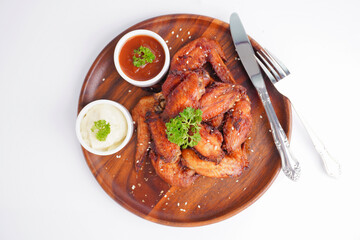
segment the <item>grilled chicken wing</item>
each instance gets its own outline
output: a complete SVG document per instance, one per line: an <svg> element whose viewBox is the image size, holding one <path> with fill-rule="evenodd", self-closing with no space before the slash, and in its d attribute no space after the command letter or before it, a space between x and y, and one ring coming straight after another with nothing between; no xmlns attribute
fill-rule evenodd
<svg viewBox="0 0 360 240"><path fill-rule="evenodd" d="M209 81L209 74L205 71L196 71L188 73L184 81L179 84L167 97L167 102L165 107L164 114L170 118L174 117L184 110L187 107L198 108L200 98L205 92L205 81Z"/></svg>
<svg viewBox="0 0 360 240"><path fill-rule="evenodd" d="M203 113L202 118L205 122L217 116L226 112L231 108L232 108L234 104L239 97L239 86L226 83L215 82L214 84L207 88L205 93L200 100L200 108Z"/></svg>
<svg viewBox="0 0 360 240"><path fill-rule="evenodd" d="M199 157L204 160L213 161L218 163L223 158L225 154L221 148L223 140L223 137L219 130L215 129L213 129L209 126L205 124L202 124L199 132L201 136L201 140L199 142L194 148Z"/></svg>
<svg viewBox="0 0 360 240"><path fill-rule="evenodd" d="M167 138L166 129L165 123L164 122L159 115L153 112L148 112L146 115L146 121L148 124L151 135L152 142L153 144L151 147L156 153L163 161L168 163L177 161L181 153L180 148L179 146L174 143L170 142Z"/></svg>
<svg viewBox="0 0 360 240"><path fill-rule="evenodd" d="M252 119L250 111L251 111L251 104L249 99L246 94L242 94L240 101L236 102L234 108L229 111L226 117L224 127L223 125L224 142L223 149L229 153L235 151L240 148L241 144L245 142L251 130L252 124Z"/></svg>
<svg viewBox="0 0 360 240"><path fill-rule="evenodd" d="M156 99L152 96L146 96L141 98L135 107L132 111L132 117L134 121L137 128L137 141L135 157L135 167L136 171L139 171L143 165L148 153L150 138L150 134L149 130L148 125L145 121L146 112L153 111L156 104Z"/></svg>
<svg viewBox="0 0 360 240"><path fill-rule="evenodd" d="M152 150L151 150L149 154L151 161L152 164L158 176L159 176L165 181L171 185L173 186L186 187L190 186L199 176L194 170L192 170L181 164L180 157L178 157L176 161L172 163L168 163L163 160Z"/></svg>
<svg viewBox="0 0 360 240"><path fill-rule="evenodd" d="M225 114L223 113L221 114L220 114L206 121L206 123L213 127L214 128L219 128L223 122L224 116Z"/></svg>
<svg viewBox="0 0 360 240"><path fill-rule="evenodd" d="M248 162L246 156L241 148L234 152L230 155L226 155L220 162L219 164L209 161L205 161L199 158L195 152L190 149L186 149L182 150L182 154L183 160L184 165L194 170L199 174L204 176L211 177L218 177L216 178L225 177L232 177L239 176L248 165Z"/></svg>

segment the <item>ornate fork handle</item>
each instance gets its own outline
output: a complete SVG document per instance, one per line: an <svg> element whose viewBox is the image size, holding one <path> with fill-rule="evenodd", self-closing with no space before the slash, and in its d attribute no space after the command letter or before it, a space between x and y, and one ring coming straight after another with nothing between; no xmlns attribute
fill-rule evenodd
<svg viewBox="0 0 360 240"><path fill-rule="evenodd" d="M294 106L292 102L292 106L311 139L316 150L319 154L323 162L325 169L329 176L336 178L340 176L341 174L341 167L339 162L329 154L325 146L316 134L308 124L307 122Z"/></svg>
<svg viewBox="0 0 360 240"><path fill-rule="evenodd" d="M267 91L265 87L260 89L259 90L259 95L263 104L269 120L275 144L279 152L281 159L282 169L286 176L290 178L291 180L295 181L299 179L301 169L297 160L293 155L290 146L289 142L286 135L279 122Z"/></svg>

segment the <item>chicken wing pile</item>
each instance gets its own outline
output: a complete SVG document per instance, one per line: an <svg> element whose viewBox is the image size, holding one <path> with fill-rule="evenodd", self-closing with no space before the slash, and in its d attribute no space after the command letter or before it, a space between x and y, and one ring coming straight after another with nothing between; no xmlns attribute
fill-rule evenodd
<svg viewBox="0 0 360 240"><path fill-rule="evenodd" d="M142 98L131 112L137 128L137 147L135 155L135 170L140 171L147 158L149 158L157 174L165 181L173 186L187 187L193 183L200 175L220 178L234 176L239 176L248 165L247 158L244 149L244 143L250 133L252 125L251 110L251 104L244 87L237 84L225 64L225 54L217 41L206 38L199 38L182 47L172 58L169 74L162 86L162 91ZM176 144L169 141L167 137L165 123L188 107L202 110L202 120L199 131L201 138L197 145L191 148L182 149ZM210 63L218 79L214 80L204 68L205 63Z"/></svg>

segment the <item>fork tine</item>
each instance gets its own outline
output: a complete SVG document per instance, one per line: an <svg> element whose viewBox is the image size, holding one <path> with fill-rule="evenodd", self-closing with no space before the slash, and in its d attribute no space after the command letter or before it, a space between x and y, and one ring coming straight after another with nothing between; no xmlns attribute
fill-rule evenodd
<svg viewBox="0 0 360 240"><path fill-rule="evenodd" d="M273 54L268 50L266 49L264 49L267 54L272 58L274 59L276 63L280 66L286 75L286 76L290 74L290 72L286 66Z"/></svg>
<svg viewBox="0 0 360 240"><path fill-rule="evenodd" d="M256 57L256 59L258 63L261 68L265 73L265 74L270 80L273 84L277 83L277 80L273 75L262 62L259 58Z"/></svg>
<svg viewBox="0 0 360 240"><path fill-rule="evenodd" d="M274 68L271 64L268 57L260 50L260 52L258 51L256 52L259 58L266 67L270 71L272 76L274 76L274 77L276 81L277 82L281 80L282 78Z"/></svg>
<svg viewBox="0 0 360 240"><path fill-rule="evenodd" d="M278 64L272 56L272 55L269 54L266 50L267 49L262 49L260 50L261 52L270 64L271 65L272 65L275 70L279 75L280 76L280 80L284 78L286 76L280 65L278 65Z"/></svg>

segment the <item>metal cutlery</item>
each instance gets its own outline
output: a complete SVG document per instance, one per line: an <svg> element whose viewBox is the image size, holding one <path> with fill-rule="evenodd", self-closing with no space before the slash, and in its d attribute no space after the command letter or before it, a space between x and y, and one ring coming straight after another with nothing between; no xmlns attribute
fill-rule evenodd
<svg viewBox="0 0 360 240"><path fill-rule="evenodd" d="M325 169L327 174L332 177L336 178L340 176L341 172L341 167L338 161L329 154L326 148L322 142L306 121L304 119L292 103L292 108L293 108L307 132L316 150L319 154L322 160ZM274 85L281 80L290 74L290 72L284 64L274 55L269 51L265 49L261 49L256 52L257 60L260 66L264 72L270 80Z"/></svg>
<svg viewBox="0 0 360 240"><path fill-rule="evenodd" d="M286 176L295 182L299 178L301 169L300 168L299 163L293 155L291 151L290 145L286 135L279 122L273 107L269 96L258 64L255 57L255 54L239 17L236 13L233 13L230 18L230 29L235 48L244 67L259 95L263 104L269 120L275 144L280 154L282 169Z"/></svg>

